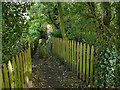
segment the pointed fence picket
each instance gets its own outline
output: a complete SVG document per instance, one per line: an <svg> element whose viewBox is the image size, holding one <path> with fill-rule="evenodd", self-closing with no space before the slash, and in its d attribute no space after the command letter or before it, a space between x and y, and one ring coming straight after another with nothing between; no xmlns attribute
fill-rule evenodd
<svg viewBox="0 0 120 90"><path fill-rule="evenodd" d="M92 44L91 48L89 44L87 44L78 42L71 40L65 40L61 38L53 38L52 40L52 44L49 46L52 46L51 51L52 49L52 54L55 55L56 55L60 58L64 60L65 65L68 64L69 64L72 71L77 74L77 76L84 81L86 81L87 84L92 83L93 83L93 71L94 67L93 69L94 55L94 47Z"/></svg>
<svg viewBox="0 0 120 90"><path fill-rule="evenodd" d="M4 64L3 64L2 68L3 66L2 71L2 88L27 88L28 86L27 87L29 80L30 76L32 72L32 68L31 57L31 53L30 44L29 44L27 49L24 49L26 50L18 55L17 54L15 59L15 57L12 58L12 62L10 61L9 60L8 65Z"/></svg>

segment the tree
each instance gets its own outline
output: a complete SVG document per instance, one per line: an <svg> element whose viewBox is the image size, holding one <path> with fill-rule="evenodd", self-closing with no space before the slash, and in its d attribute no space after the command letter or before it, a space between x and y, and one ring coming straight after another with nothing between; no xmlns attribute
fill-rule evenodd
<svg viewBox="0 0 120 90"><path fill-rule="evenodd" d="M63 39L66 39L65 26L63 18L62 7L60 2L57 2L58 6L58 8L60 16L61 28L62 35Z"/></svg>

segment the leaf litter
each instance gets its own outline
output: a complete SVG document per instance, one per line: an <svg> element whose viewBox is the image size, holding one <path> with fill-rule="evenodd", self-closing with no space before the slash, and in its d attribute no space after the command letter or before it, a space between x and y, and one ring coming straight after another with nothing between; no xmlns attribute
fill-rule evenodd
<svg viewBox="0 0 120 90"><path fill-rule="evenodd" d="M81 81L81 80L77 78L76 74L75 74L71 71L66 69L64 65L61 64L60 60L55 58L51 56L48 58L39 58L39 55L36 55L40 53L39 52L35 52L37 53L33 56L32 61L32 74L31 78L32 82L32 88L74 88L85 87L85 83Z"/></svg>

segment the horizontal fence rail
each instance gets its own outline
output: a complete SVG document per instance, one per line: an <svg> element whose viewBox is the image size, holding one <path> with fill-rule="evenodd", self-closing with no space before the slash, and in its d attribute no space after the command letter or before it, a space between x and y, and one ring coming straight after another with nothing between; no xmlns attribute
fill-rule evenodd
<svg viewBox="0 0 120 90"><path fill-rule="evenodd" d="M59 57L60 58L64 60L65 61L63 61L65 65L68 64L69 64L72 71L77 74L77 75L81 80L86 81L87 84L92 83L93 83L93 78L94 80L93 76L94 72L93 73L94 69L93 67L94 57L94 46L89 47L91 46L88 44L82 43L71 40L65 40L61 38L53 38L52 41L49 46L51 47L52 54Z"/></svg>
<svg viewBox="0 0 120 90"><path fill-rule="evenodd" d="M31 55L30 44L27 45L30 46L26 49L24 49L26 50L15 57L12 58L12 61L9 61L7 66L5 63L2 67L3 67L2 70L2 88L27 88L28 86L29 79L32 72L32 68Z"/></svg>

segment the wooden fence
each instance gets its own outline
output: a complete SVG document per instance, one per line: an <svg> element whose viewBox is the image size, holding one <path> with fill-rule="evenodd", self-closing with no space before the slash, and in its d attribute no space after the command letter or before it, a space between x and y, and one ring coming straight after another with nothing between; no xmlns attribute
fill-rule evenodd
<svg viewBox="0 0 120 90"><path fill-rule="evenodd" d="M3 67L2 70L2 88L27 88L28 86L29 79L32 72L32 69L31 56L30 44L29 44L27 49L24 49L26 50L15 57L12 58L12 62L10 61L9 60L8 65L5 64L1 67Z"/></svg>
<svg viewBox="0 0 120 90"><path fill-rule="evenodd" d="M81 43L71 40L64 40L60 38L53 38L52 40L52 44L50 44L50 46L52 50L51 50L53 55L55 55L63 59L66 66L66 64L69 64L72 71L78 75L78 77L84 81L86 81L87 84L92 83L93 83L93 78L94 80L93 76L94 72L93 73L94 68L93 70L94 54L94 46L89 47L91 46L89 44Z"/></svg>

